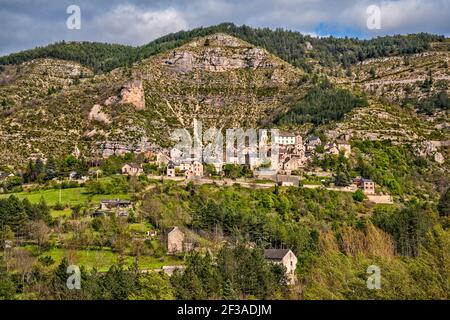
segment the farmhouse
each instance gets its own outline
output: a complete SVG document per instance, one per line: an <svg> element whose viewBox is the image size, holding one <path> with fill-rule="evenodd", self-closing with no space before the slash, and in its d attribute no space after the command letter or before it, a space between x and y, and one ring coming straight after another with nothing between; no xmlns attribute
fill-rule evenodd
<svg viewBox="0 0 450 320"><path fill-rule="evenodd" d="M135 164L136 163L132 163L128 164L125 164L122 168L122 174L132 176L137 176L143 173L143 169L142 169L141 165Z"/></svg>
<svg viewBox="0 0 450 320"><path fill-rule="evenodd" d="M202 177L203 175L203 164L198 161L193 160L195 161L192 161L184 162L174 168L177 168L184 174L187 179L191 179L195 177Z"/></svg>
<svg viewBox="0 0 450 320"><path fill-rule="evenodd" d="M355 181L359 189L363 190L364 193L370 195L376 194L375 193L375 183L372 181L373 180L360 178L361 179L356 179Z"/></svg>
<svg viewBox="0 0 450 320"><path fill-rule="evenodd" d="M296 277L295 273L297 262L297 258L291 250L287 249L265 249L264 252L264 256L267 261L274 263L283 265L286 269L286 275L290 284L295 284Z"/></svg>
<svg viewBox="0 0 450 320"><path fill-rule="evenodd" d="M303 161L300 157L292 156L294 157L287 158L284 163L283 165L283 169L288 173L289 173L292 171L296 171L303 167Z"/></svg>
<svg viewBox="0 0 450 320"><path fill-rule="evenodd" d="M174 227L168 232L167 237L167 252L170 254L174 254L183 252L183 245L185 237L185 235L178 227Z"/></svg>
<svg viewBox="0 0 450 320"><path fill-rule="evenodd" d="M296 176L282 175L277 175L277 184L280 186L299 186L299 184L300 178Z"/></svg>
<svg viewBox="0 0 450 320"><path fill-rule="evenodd" d="M105 211L127 210L131 208L133 204L129 201L116 199L117 200L102 200L100 206L100 210Z"/></svg>

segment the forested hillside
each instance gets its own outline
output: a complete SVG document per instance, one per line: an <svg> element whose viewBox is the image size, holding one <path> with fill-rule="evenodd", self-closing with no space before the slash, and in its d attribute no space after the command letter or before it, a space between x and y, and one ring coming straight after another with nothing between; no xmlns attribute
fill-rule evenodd
<svg viewBox="0 0 450 320"><path fill-rule="evenodd" d="M144 58L172 49L199 37L221 32L238 37L254 45L262 47L293 65L307 70L311 70L310 59L318 61L321 65L329 67L341 65L346 68L351 64L371 58L385 57L403 54L419 53L428 49L431 42L443 41L445 37L422 33L404 36L402 35L381 37L369 40L361 40L350 38L336 38L332 37L316 38L296 32L282 29L254 28L246 26L237 26L231 23L225 23L214 26L194 29L189 31L183 31L167 35L140 47L135 47L112 44L81 42L66 43L62 42L43 47L16 53L0 58L0 65L17 64L38 58L55 58L76 61L96 71L109 71L120 66L128 66Z"/></svg>

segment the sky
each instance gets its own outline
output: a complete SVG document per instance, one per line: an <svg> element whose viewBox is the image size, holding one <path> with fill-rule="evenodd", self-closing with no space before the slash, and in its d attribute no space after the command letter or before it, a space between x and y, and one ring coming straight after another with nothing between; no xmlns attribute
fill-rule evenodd
<svg viewBox="0 0 450 320"><path fill-rule="evenodd" d="M314 36L326 36L370 38L382 35L426 32L450 36L450 0L386 0L382 1L368 0L207 0L26 0L0 0L0 55L3 55L63 40L70 41L94 41L135 45L142 45L168 33L226 22L232 22L238 25L244 24L255 27L283 28L297 31ZM66 24L73 12L67 13L67 8L72 5L80 7L80 29L69 29Z"/></svg>

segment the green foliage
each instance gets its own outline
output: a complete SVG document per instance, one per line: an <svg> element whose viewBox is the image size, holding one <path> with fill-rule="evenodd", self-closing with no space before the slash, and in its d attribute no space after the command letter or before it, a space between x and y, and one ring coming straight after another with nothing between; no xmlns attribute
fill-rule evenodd
<svg viewBox="0 0 450 320"><path fill-rule="evenodd" d="M173 288L172 288L169 277L163 273L149 272L151 273L146 273L140 276L137 285L138 289L130 297L131 300L173 300L174 298Z"/></svg>
<svg viewBox="0 0 450 320"><path fill-rule="evenodd" d="M393 236L396 241L397 246L397 250L401 255L415 257L419 256L419 250L427 233L436 221L436 215L429 207L413 203L411 203L405 208L399 211L393 213L384 211L380 208L375 211L372 219L375 225Z"/></svg>
<svg viewBox="0 0 450 320"><path fill-rule="evenodd" d="M447 93L447 90L443 90L433 95L418 102L418 107L419 111L427 114L430 115L439 110L449 110L450 108L450 100Z"/></svg>
<svg viewBox="0 0 450 320"><path fill-rule="evenodd" d="M344 153L341 152L338 157L338 161L336 170L335 183L338 186L349 186L351 183L351 179L349 171L350 164L349 166L348 160L345 156Z"/></svg>
<svg viewBox="0 0 450 320"><path fill-rule="evenodd" d="M43 200L37 204L32 204L26 199L20 201L16 196L11 196L5 199L0 199L0 231L6 226L10 227L14 232L19 233L25 232L27 222L41 220L47 222L51 221L50 210Z"/></svg>
<svg viewBox="0 0 450 320"><path fill-rule="evenodd" d="M122 167L127 163L135 162L137 156L133 153L127 153L125 154L120 156L114 155L112 155L105 160L101 163L100 168L104 174L108 176L117 174L121 174ZM149 170L151 171L153 167L152 166L147 164L148 165L144 166L144 170Z"/></svg>
<svg viewBox="0 0 450 320"><path fill-rule="evenodd" d="M390 141L378 142L367 141L357 141L353 143L353 150L356 155L356 163L354 169L359 176L371 179L380 185L388 189L391 194L398 195L408 194L423 198L424 190L420 188L429 187L426 191L430 194L436 193L432 185L434 182L435 166L425 158L418 156L412 147L407 145L393 145Z"/></svg>
<svg viewBox="0 0 450 320"><path fill-rule="evenodd" d="M114 194L128 193L132 189L131 184L127 180L126 176L113 176L109 179L96 180L92 179L88 180L85 184L86 191L90 194L94 195L101 194L107 195Z"/></svg>
<svg viewBox="0 0 450 320"><path fill-rule="evenodd" d="M448 188L441 197L439 201L438 208L439 214L442 216L450 217L450 188Z"/></svg>
<svg viewBox="0 0 450 320"><path fill-rule="evenodd" d="M71 155L70 155L60 159L56 159L50 156L46 163L45 163L39 158L34 161L30 160L24 173L23 178L25 182L34 182L43 183L51 180L58 177L68 176L70 172L76 171L79 175L87 173L88 168L86 162L82 159L78 159Z"/></svg>
<svg viewBox="0 0 450 320"><path fill-rule="evenodd" d="M306 278L308 284L304 289L304 299L344 299L359 300L404 299L408 300L427 299L449 300L450 284L448 280L450 276L448 266L450 262L450 235L449 230L444 230L439 226L435 226L427 232L422 243L422 249L416 258L405 257L401 259L384 256L378 256L359 254L353 256L334 250L330 248L319 256L315 263L311 273ZM371 265L379 266L381 273L381 290L368 290L366 283L368 276L366 270Z"/></svg>
<svg viewBox="0 0 450 320"><path fill-rule="evenodd" d="M0 300L9 300L13 299L16 293L17 288L17 284L14 281L11 275L7 271L2 258L0 258Z"/></svg>
<svg viewBox="0 0 450 320"><path fill-rule="evenodd" d="M276 122L282 125L301 125L307 123L313 123L315 126L342 119L345 114L355 108L367 106L367 100L364 98L356 97L348 90L337 88L328 81L323 81L309 90L306 97L284 114L280 115Z"/></svg>
<svg viewBox="0 0 450 320"><path fill-rule="evenodd" d="M204 256L196 252L188 258L185 272L181 273L177 272L172 276L171 281L176 293L176 297L180 299L236 299L240 298L247 299L251 297L259 299L270 299L283 297L287 290L287 282L284 274L284 270L279 266L273 265L265 261L262 252L258 250L249 249L243 246L238 246L234 248L225 247L220 250L216 258L208 254Z"/></svg>
<svg viewBox="0 0 450 320"><path fill-rule="evenodd" d="M227 178L235 179L245 177L252 177L252 171L246 166L239 165L235 164L225 164L223 168L224 173Z"/></svg>
<svg viewBox="0 0 450 320"><path fill-rule="evenodd" d="M352 196L355 201L361 202L365 199L365 195L363 191L359 189L352 195Z"/></svg>

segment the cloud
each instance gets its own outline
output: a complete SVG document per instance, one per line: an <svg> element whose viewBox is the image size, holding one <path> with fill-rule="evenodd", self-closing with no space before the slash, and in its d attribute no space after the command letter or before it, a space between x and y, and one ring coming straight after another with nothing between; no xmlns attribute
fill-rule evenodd
<svg viewBox="0 0 450 320"><path fill-rule="evenodd" d="M285 28L319 36L329 35L370 37L389 34L425 32L450 35L450 0L338 0L334 1L324 0L155 0L54 0L0 0L0 55L61 40L80 40L109 42L136 45L141 45L149 42L160 36L176 31L225 22L233 22L239 25L244 24L256 27ZM67 18L66 7L74 3L81 7L82 15L82 30L68 30L64 24ZM369 30L366 25L367 17L366 8L373 3L381 8L382 30Z"/></svg>
<svg viewBox="0 0 450 320"><path fill-rule="evenodd" d="M181 12L173 8L169 8L161 10L148 10L142 9L130 4L118 6L112 10L96 18L92 25L88 25L86 29L93 30L102 34L103 39L109 42L116 42L134 45L141 45L169 33L179 31L188 28L188 24Z"/></svg>

